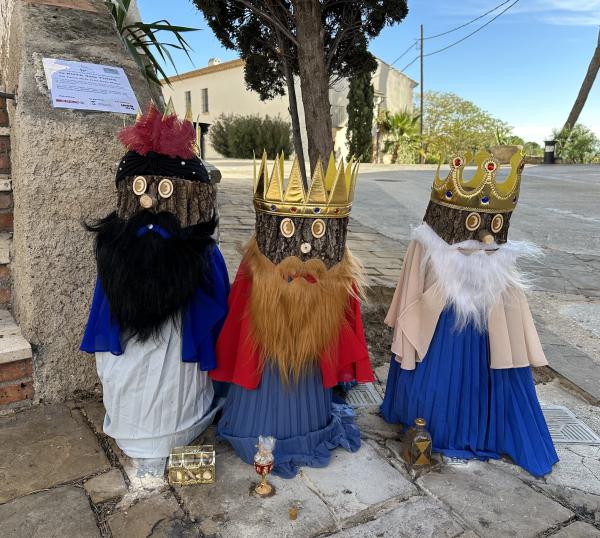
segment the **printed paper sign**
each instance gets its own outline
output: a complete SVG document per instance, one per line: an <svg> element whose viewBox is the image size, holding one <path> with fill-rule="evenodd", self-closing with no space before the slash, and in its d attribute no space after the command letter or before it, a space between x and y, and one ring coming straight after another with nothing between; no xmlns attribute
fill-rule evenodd
<svg viewBox="0 0 600 538"><path fill-rule="evenodd" d="M48 87L51 93L53 107L62 108L122 113L135 115L139 107L137 100L126 75L122 68L98 64L87 63L56 59L44 58L43 63Z"/></svg>

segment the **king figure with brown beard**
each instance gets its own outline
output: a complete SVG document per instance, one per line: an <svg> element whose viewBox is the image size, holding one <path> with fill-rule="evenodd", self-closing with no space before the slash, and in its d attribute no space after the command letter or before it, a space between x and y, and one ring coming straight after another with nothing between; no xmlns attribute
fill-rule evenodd
<svg viewBox="0 0 600 538"><path fill-rule="evenodd" d="M301 465L320 467L327 465L331 450L339 445L353 452L360 447L360 436L350 407L334 399L332 388L340 382L374 380L362 327L359 302L363 280L361 267L345 245L348 221L357 172L352 165L336 167L332 157L325 174L320 161L316 166L310 186L305 190L300 174L298 162L294 161L287 187L283 185L283 157L276 159L270 179L264 156L255 183L256 234L247 245L229 300L229 313L217 345L218 367L210 373L212 379L231 383L223 414L218 426L218 433L229 442L244 461L252 464L259 435L276 437L274 473L284 477L293 477Z"/></svg>
<svg viewBox="0 0 600 538"><path fill-rule="evenodd" d="M98 275L92 306L81 349L96 355L97 371L103 386L103 399L106 410L104 432L115 439L120 448L130 457L147 459L166 458L174 446L186 444L200 434L213 420L216 410L213 386L206 372L216 367L215 343L226 314L229 282L223 258L212 237L216 226L216 189L196 151L196 135L191 121L181 121L173 114L163 115L153 106L118 136L128 151L119 163L116 178L118 198L116 211L87 228L94 232Z"/></svg>

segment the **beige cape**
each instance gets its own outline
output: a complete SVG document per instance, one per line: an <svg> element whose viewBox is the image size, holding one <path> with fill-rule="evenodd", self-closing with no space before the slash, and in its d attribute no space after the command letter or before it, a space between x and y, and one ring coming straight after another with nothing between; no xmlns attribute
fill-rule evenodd
<svg viewBox="0 0 600 538"><path fill-rule="evenodd" d="M445 299L439 289L432 280L432 275L422 267L423 247L418 241L412 240L408 248L396 290L386 318L385 323L394 329L392 350L403 369L414 370L416 362L421 361L426 354L432 339L439 317L445 306ZM491 368L498 369L531 366L543 366L547 364L525 295L521 289L513 287L505 291L501 298L488 314L488 328L490 347Z"/></svg>

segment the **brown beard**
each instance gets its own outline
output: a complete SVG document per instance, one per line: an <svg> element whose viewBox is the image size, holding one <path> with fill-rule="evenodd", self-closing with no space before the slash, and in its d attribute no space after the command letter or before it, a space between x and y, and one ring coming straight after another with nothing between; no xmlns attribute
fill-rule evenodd
<svg viewBox="0 0 600 538"><path fill-rule="evenodd" d="M321 355L337 342L338 336L346 317L350 296L362 296L364 287L363 268L347 248L341 262L328 269L320 259L313 259L303 262L298 258L290 256L275 265L259 251L256 241L253 237L246 247L244 259L252 281L252 288L250 304L250 323L253 340L260 351L261 365L270 362L278 367L280 376L284 383L298 379L318 365Z"/></svg>

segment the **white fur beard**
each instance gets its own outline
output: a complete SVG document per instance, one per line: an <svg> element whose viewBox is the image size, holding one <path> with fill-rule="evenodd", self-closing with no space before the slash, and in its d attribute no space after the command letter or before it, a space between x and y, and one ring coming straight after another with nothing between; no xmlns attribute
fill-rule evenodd
<svg viewBox="0 0 600 538"><path fill-rule="evenodd" d="M446 301L446 305L452 305L456 315L456 328L461 329L469 322L473 322L480 331L486 327L488 313L507 289L515 287L522 289L527 288L527 279L516 267L516 261L518 257L542 255L540 249L532 244L525 242L508 241L504 244L487 244L474 240L470 240L450 245L438 236L427 224L423 224L413 230L412 238L420 243L424 249L424 255L422 261L424 271L432 271L435 278L435 284ZM458 250L475 250L467 255ZM488 254L486 250L495 250Z"/></svg>

